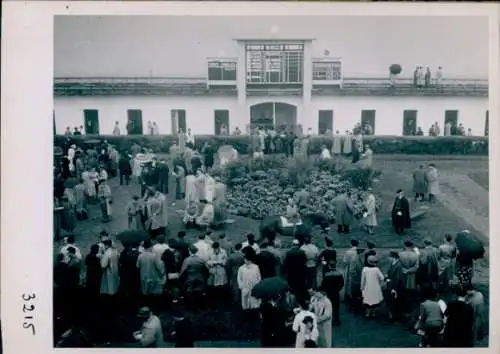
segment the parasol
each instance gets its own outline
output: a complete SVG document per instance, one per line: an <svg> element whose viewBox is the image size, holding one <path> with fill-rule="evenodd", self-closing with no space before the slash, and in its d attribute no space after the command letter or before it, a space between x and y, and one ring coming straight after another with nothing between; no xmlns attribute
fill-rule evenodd
<svg viewBox="0 0 500 354"><path fill-rule="evenodd" d="M284 293L289 287L288 282L284 278L276 276L277 277L266 278L262 280L257 284L253 288L251 292L252 296L261 299L265 298L269 299L275 297L280 294Z"/></svg>
<svg viewBox="0 0 500 354"><path fill-rule="evenodd" d="M481 240L480 240L474 235L473 235L468 231L463 231L458 233L457 234L455 240L456 245L459 252L461 256L468 257L474 259L478 259L483 257L485 252L484 246Z"/></svg>
<svg viewBox="0 0 500 354"><path fill-rule="evenodd" d="M126 245L131 245L138 244L143 241L149 238L149 234L145 231L141 230L126 230L121 232L117 235L117 239L125 246Z"/></svg>

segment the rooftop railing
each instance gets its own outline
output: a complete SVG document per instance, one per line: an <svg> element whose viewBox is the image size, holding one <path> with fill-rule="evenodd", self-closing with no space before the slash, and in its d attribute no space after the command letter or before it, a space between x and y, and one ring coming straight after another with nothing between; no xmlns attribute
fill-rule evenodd
<svg viewBox="0 0 500 354"><path fill-rule="evenodd" d="M54 92L55 96L100 95L154 95L167 94L176 95L180 94L193 95L236 95L236 85L207 85L207 77L191 76L151 77L64 77L54 78ZM488 79L460 78L443 78L437 86L433 80L430 87L416 89L411 78L398 78L394 81L392 86L389 78L379 77L344 77L341 85L317 85L313 82L313 94L318 95L428 95L488 96ZM265 91L272 91L276 96L288 89L300 95L301 89L283 87L268 89L248 89L249 95L258 95Z"/></svg>

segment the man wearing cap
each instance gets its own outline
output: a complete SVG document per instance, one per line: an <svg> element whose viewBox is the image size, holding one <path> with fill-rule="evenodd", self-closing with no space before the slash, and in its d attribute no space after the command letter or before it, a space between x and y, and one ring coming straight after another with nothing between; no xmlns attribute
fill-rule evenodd
<svg viewBox="0 0 500 354"><path fill-rule="evenodd" d="M399 235L403 234L405 229L411 228L411 220L410 213L409 202L406 198L402 189L397 189L397 195L394 202L392 210L392 223L394 227L396 233Z"/></svg>
<svg viewBox="0 0 500 354"><path fill-rule="evenodd" d="M142 347L149 348L154 348L161 347L163 343L163 334L161 322L158 317L154 315L148 307L142 307L139 311L138 316L142 323L141 329L133 334L134 338Z"/></svg>

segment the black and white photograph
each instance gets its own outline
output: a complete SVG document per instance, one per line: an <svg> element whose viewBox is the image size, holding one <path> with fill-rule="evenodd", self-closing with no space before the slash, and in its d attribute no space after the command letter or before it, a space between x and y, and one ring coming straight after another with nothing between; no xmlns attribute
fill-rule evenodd
<svg viewBox="0 0 500 354"><path fill-rule="evenodd" d="M38 257L51 257L45 292L52 291L51 304L35 303L35 295L21 294L25 306L50 306L51 348L487 348L492 345L490 276L490 188L493 139L497 139L497 109L492 109L491 73L491 33L493 17L479 11L459 16L441 11L440 15L337 14L333 11L288 15L263 7L262 13L221 15L217 13L175 15L142 11L117 13L58 13L53 16L52 79L52 112L42 112L36 124L43 125L44 147L50 145L52 186L36 182L37 170L24 162L33 193L42 193L53 220L42 223L52 253ZM15 205L17 213L30 207L27 200ZM25 216L14 223L23 230L30 217ZM24 139L34 155L42 148Z"/></svg>

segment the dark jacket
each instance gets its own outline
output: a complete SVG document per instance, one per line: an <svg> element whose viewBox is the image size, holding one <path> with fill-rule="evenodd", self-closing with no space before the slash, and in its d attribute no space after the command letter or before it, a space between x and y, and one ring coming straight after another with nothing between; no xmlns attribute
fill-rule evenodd
<svg viewBox="0 0 500 354"><path fill-rule="evenodd" d="M400 226L406 228L411 228L411 218L410 213L409 204L408 200L404 197L400 199L397 196L393 204L392 213L392 222L394 226ZM399 210L402 214L402 216L398 216L397 213ZM402 225L398 225L399 222Z"/></svg>
<svg viewBox="0 0 500 354"><path fill-rule="evenodd" d="M118 165L121 174L130 175L132 174L132 170L129 157L123 156L121 157L120 157Z"/></svg>

